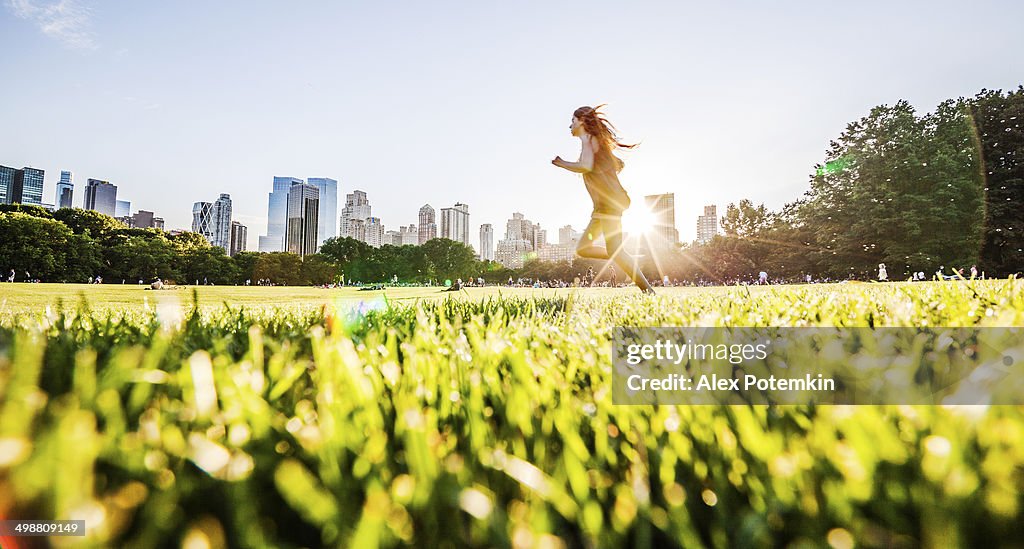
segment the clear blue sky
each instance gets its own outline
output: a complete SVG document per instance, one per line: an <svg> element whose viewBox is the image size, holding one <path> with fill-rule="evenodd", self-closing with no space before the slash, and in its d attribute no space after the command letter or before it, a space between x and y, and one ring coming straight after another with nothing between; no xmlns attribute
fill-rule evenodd
<svg viewBox="0 0 1024 549"><path fill-rule="evenodd" d="M267 197L274 175L339 179L339 209L346 193L362 188L387 229L415 222L418 208L426 202L438 209L461 201L470 204L472 242L476 245L479 223L493 223L499 239L513 210L541 223L555 241L558 227L585 225L591 207L580 177L549 165L555 154L575 160L579 143L568 131L572 110L583 104L609 103L606 112L627 140L642 141L641 148L621 154L627 165L620 177L634 199L657 192L675 192L681 239L692 240L701 207L749 198L775 208L800 196L829 141L873 106L906 98L923 113L945 98L973 95L982 88L1014 88L1024 81L1024 8L1020 2L862 2L831 5L820 2L552 2L383 2L344 6L339 2L120 2L0 0L0 115L0 164L46 169L45 201L50 202L61 169L74 171L78 206L87 177L105 179L119 185L119 197L165 217L168 229L190 227L192 203L231 193L236 219L249 226L250 250L266 227Z"/></svg>

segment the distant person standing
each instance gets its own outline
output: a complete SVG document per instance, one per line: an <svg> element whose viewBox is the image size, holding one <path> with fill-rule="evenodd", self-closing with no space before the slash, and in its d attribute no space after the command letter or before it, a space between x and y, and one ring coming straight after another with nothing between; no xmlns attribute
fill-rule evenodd
<svg viewBox="0 0 1024 549"><path fill-rule="evenodd" d="M623 248L621 217L630 204L630 198L619 181L617 174L624 166L624 162L612 154L613 147L632 148L637 145L627 145L619 141L614 131L614 127L598 110L603 104L597 107L582 106L574 111L570 128L572 135L580 138L582 146L579 160L575 162L566 161L557 156L551 161L553 165L583 175L584 182L593 202L594 209L589 223L584 230L576 250L577 255L588 258L610 260L621 267L639 288L646 293L655 293L643 273L635 266L634 258ZM596 240L603 235L605 247L596 245Z"/></svg>
<svg viewBox="0 0 1024 549"><path fill-rule="evenodd" d="M976 266L977 265L972 265L970 269L970 276L972 279L977 278L978 274L978 270Z"/></svg>
<svg viewBox="0 0 1024 549"><path fill-rule="evenodd" d="M768 275L766 271L759 271L758 285L765 285L769 284L768 279Z"/></svg>
<svg viewBox="0 0 1024 549"><path fill-rule="evenodd" d="M878 266L878 281L887 281L887 273L886 268L884 263L880 263Z"/></svg>

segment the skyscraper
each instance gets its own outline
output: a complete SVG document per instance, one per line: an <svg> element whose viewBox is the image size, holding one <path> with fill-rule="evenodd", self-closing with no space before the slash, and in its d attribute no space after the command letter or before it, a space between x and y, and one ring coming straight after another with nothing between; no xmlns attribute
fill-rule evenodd
<svg viewBox="0 0 1024 549"><path fill-rule="evenodd" d="M230 254L231 243L232 202L229 194L220 194L219 198L213 203L211 214L211 230L212 234L210 239L211 245L220 247L225 250L225 253Z"/></svg>
<svg viewBox="0 0 1024 549"><path fill-rule="evenodd" d="M673 246L678 243L678 232L675 227L675 216L674 193L661 194L646 196L645 201L648 208L654 216L654 225L650 241L656 246Z"/></svg>
<svg viewBox="0 0 1024 549"><path fill-rule="evenodd" d="M406 226L401 226L399 232L401 238L400 245L416 245L419 243L418 238L418 230L416 225L412 224Z"/></svg>
<svg viewBox="0 0 1024 549"><path fill-rule="evenodd" d="M469 246L469 218L468 205L460 203L456 203L452 208L441 208L441 237L460 242Z"/></svg>
<svg viewBox="0 0 1024 549"><path fill-rule="evenodd" d="M7 204L11 202L11 198L13 191L13 187L14 177L17 170L14 168L0 165L0 204Z"/></svg>
<svg viewBox="0 0 1024 549"><path fill-rule="evenodd" d="M559 229L559 244L562 245L574 244L578 240L578 236L577 232L573 229L571 225L567 225Z"/></svg>
<svg viewBox="0 0 1024 549"><path fill-rule="evenodd" d="M116 204L117 186L105 181L90 178L87 182L84 199L84 206L86 210L91 210L111 216L114 216L116 212Z"/></svg>
<svg viewBox="0 0 1024 549"><path fill-rule="evenodd" d="M73 192L72 173L69 171L62 171L60 180L56 187L55 206L59 209L68 208L72 207Z"/></svg>
<svg viewBox="0 0 1024 549"><path fill-rule="evenodd" d="M534 250L534 243L536 239L535 229L537 226L527 219L519 212L515 212L512 218L507 221L505 238L499 241L497 245L496 256L496 261L509 268L521 268Z"/></svg>
<svg viewBox="0 0 1024 549"><path fill-rule="evenodd" d="M231 221L231 233L230 240L229 255L233 257L239 252L246 251L247 233L247 227L236 221Z"/></svg>
<svg viewBox="0 0 1024 549"><path fill-rule="evenodd" d="M506 226L506 240L518 240L520 239L528 241L533 246L536 241L536 228L540 225L536 225L529 220L525 218L523 214L519 212L514 212L512 218L507 221Z"/></svg>
<svg viewBox="0 0 1024 549"><path fill-rule="evenodd" d="M4 166L0 166L0 204L6 204L10 203L11 195L13 191L13 183L16 170L15 168Z"/></svg>
<svg viewBox="0 0 1024 549"><path fill-rule="evenodd" d="M714 205L706 205L704 208L704 215L698 216L697 225L697 241L702 244L709 242L718 232L716 206Z"/></svg>
<svg viewBox="0 0 1024 549"><path fill-rule="evenodd" d="M44 170L26 167L20 170L16 170L14 174L13 183L9 197L9 202L30 205L42 205Z"/></svg>
<svg viewBox="0 0 1024 549"><path fill-rule="evenodd" d="M338 216L337 205L337 180L329 178L308 178L307 183L317 187L319 191L319 207L318 246L323 244L325 240L338 236L337 227Z"/></svg>
<svg viewBox="0 0 1024 549"><path fill-rule="evenodd" d="M373 247L380 247L384 242L384 227L379 217L369 217L365 219L365 242Z"/></svg>
<svg viewBox="0 0 1024 549"><path fill-rule="evenodd" d="M437 237L437 227L435 221L435 211L428 203L420 208L418 216L418 244L422 244Z"/></svg>
<svg viewBox="0 0 1024 549"><path fill-rule="evenodd" d="M300 256L310 255L316 252L318 245L318 238L317 234L319 222L318 216L319 210L319 189L315 186L298 181L292 184L287 195L287 220L285 238L287 252L294 253Z"/></svg>
<svg viewBox="0 0 1024 549"><path fill-rule="evenodd" d="M274 176L272 191L268 196L268 208L267 235L259 237L259 252L279 252L284 251L285 247L284 241L285 237L287 217L287 201L289 191L293 183L303 183L301 179L290 177Z"/></svg>
<svg viewBox="0 0 1024 549"><path fill-rule="evenodd" d="M366 241L366 219L353 219L348 221L348 237L364 242Z"/></svg>
<svg viewBox="0 0 1024 549"><path fill-rule="evenodd" d="M129 226L133 228L162 228L162 219L155 217L153 211L139 210L129 218L130 220ZM160 227L156 226L157 219L161 221Z"/></svg>
<svg viewBox="0 0 1024 549"><path fill-rule="evenodd" d="M208 241L212 240L213 235L212 216L213 205L209 202L195 202L192 209L193 219L191 228L192 232L198 233L205 237Z"/></svg>
<svg viewBox="0 0 1024 549"><path fill-rule="evenodd" d="M527 240L518 239L512 240L508 239L504 239L498 242L496 253L496 260L505 267L515 269L522 268L533 251L531 244Z"/></svg>
<svg viewBox="0 0 1024 549"><path fill-rule="evenodd" d="M479 252L481 260L490 261L494 260L494 238L493 226L490 224L482 224L480 227L480 244Z"/></svg>
<svg viewBox="0 0 1024 549"><path fill-rule="evenodd" d="M114 217L120 218L123 217L127 217L131 215L131 202L123 200L116 200L115 207L115 213Z"/></svg>
<svg viewBox="0 0 1024 549"><path fill-rule="evenodd" d="M364 240L356 236L364 227L359 227L353 222L364 221L371 216L371 208L366 193L360 190L356 190L346 196L346 203L342 211L339 221L340 236L345 237L355 238L359 240Z"/></svg>
<svg viewBox="0 0 1024 549"><path fill-rule="evenodd" d="M384 239L383 243L386 245L401 246L402 244L402 236L399 231L391 230L387 230L384 234Z"/></svg>

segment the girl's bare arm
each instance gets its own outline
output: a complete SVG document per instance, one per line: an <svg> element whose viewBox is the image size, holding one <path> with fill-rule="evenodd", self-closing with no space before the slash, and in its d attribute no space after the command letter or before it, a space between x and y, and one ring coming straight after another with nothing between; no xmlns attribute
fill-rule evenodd
<svg viewBox="0 0 1024 549"><path fill-rule="evenodd" d="M552 162L555 165L576 173L585 173L589 172L593 169L594 155L594 150L592 140L593 138L588 136L588 138L582 140L582 148L579 160L575 162L566 161L557 156Z"/></svg>

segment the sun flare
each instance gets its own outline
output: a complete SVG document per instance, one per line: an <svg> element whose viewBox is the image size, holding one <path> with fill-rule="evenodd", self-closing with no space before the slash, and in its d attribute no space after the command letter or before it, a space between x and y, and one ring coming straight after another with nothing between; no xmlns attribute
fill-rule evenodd
<svg viewBox="0 0 1024 549"><path fill-rule="evenodd" d="M623 213L622 222L623 232L630 235L646 235L651 233L655 226L656 222L656 216L647 208L639 205L628 209Z"/></svg>

